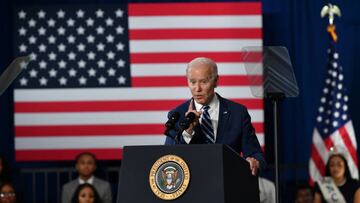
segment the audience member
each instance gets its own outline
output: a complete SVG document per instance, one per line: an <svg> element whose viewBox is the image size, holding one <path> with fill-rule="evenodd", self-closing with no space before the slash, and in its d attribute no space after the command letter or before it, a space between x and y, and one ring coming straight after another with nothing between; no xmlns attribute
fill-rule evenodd
<svg viewBox="0 0 360 203"><path fill-rule="evenodd" d="M16 193L14 188L13 185L9 182L5 182L1 185L0 186L0 203L16 203L17 201Z"/></svg>
<svg viewBox="0 0 360 203"><path fill-rule="evenodd" d="M258 178L259 185L260 199L260 203L274 203L276 202L275 193L275 184L271 181L261 177Z"/></svg>
<svg viewBox="0 0 360 203"><path fill-rule="evenodd" d="M107 203L112 203L112 197L110 183L94 176L94 173L96 169L96 158L94 154L86 152L79 154L76 158L76 164L75 166L79 176L78 178L65 184L62 191L62 203L70 203L74 195L76 189L80 185L86 183L93 185L99 195L102 202Z"/></svg>
<svg viewBox="0 0 360 203"><path fill-rule="evenodd" d="M359 185L358 181L351 177L347 161L343 155L338 153L333 153L335 154L331 154L326 165L326 177L319 181L315 185L315 192L314 203L337 202L360 203L360 192Z"/></svg>
<svg viewBox="0 0 360 203"><path fill-rule="evenodd" d="M1 155L0 156L0 185L5 182L9 182L11 178L10 173L9 167L7 163L5 158Z"/></svg>
<svg viewBox="0 0 360 203"><path fill-rule="evenodd" d="M88 183L83 183L85 184L79 185L74 194L72 199L72 203L102 203L101 199L100 199L99 195L96 190L92 185Z"/></svg>
<svg viewBox="0 0 360 203"><path fill-rule="evenodd" d="M306 184L307 183L301 183L303 184L299 184L297 187L295 195L295 203L313 203L313 191L310 185Z"/></svg>

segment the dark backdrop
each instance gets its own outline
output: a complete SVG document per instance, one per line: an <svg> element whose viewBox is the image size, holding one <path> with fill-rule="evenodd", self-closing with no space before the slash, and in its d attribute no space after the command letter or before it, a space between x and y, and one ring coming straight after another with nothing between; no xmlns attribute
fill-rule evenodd
<svg viewBox="0 0 360 203"><path fill-rule="evenodd" d="M326 53L328 38L326 31L327 19L320 19L320 10L328 1L316 0L263 0L263 25L264 45L281 45L287 47L291 57L300 91L299 97L285 100L280 107L281 112L280 123L280 163L285 167L281 176L282 182L289 182L307 179L307 165L310 153L311 139L317 110L324 79L326 66ZM340 54L340 61L344 69L345 81L349 91L350 99L350 108L356 133L360 133L360 108L358 104L360 100L360 96L357 89L360 85L360 80L356 78L360 76L359 48L360 42L359 38L360 34L360 1L355 0L339 1L330 2L338 5L342 12L342 17L336 20L337 30L339 38L338 45L338 50ZM5 155L12 165L16 167L30 167L38 164L36 163L15 163L14 159L13 122L13 100L12 87L0 98L0 153ZM15 5L38 3L51 4L46 0L0 0L0 23L1 27L0 38L0 73L11 62L12 58L12 12ZM266 154L269 164L273 163L273 137L271 133L271 106L266 101ZM118 0L54 0L50 3L122 3ZM45 166L53 166L55 163L37 163Z"/></svg>

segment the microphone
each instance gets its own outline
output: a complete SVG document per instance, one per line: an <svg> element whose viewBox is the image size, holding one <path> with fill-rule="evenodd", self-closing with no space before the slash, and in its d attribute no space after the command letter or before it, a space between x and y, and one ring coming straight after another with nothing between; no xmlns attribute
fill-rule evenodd
<svg viewBox="0 0 360 203"><path fill-rule="evenodd" d="M173 112L168 120L165 124L166 129L168 130L175 127L176 122L178 121L180 117L180 113L176 111L174 112Z"/></svg>
<svg viewBox="0 0 360 203"><path fill-rule="evenodd" d="M195 113L191 112L189 112L185 117L179 124L181 129L183 130L187 129L194 120L196 116Z"/></svg>

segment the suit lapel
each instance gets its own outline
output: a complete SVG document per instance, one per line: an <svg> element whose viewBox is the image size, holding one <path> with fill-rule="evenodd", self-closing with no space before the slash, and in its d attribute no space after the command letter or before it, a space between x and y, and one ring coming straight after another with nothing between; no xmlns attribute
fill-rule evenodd
<svg viewBox="0 0 360 203"><path fill-rule="evenodd" d="M223 98L218 95L217 95L219 99L220 102L219 115L218 127L217 132L216 143L222 143L223 138L225 135L225 129L227 128L228 120L230 117L230 112L226 103Z"/></svg>

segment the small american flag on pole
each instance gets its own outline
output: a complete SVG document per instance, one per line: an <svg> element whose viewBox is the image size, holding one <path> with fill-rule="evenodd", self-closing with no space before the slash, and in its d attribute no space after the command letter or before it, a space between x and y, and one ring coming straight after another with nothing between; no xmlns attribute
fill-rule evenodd
<svg viewBox="0 0 360 203"><path fill-rule="evenodd" d="M99 159L121 159L124 145L146 145L163 144L165 138L163 134L167 112L191 96L187 86L185 75L186 63L198 56L213 58L219 64L220 83L217 90L223 96L246 105L249 109L260 143L264 147L263 124L263 100L252 97L242 61L241 49L245 46L262 46L261 3L159 3L98 6L92 5L19 7L15 11L15 55L30 55L32 60L17 82L14 94L15 142L16 157L17 161L70 160L78 153L85 150L95 153Z"/></svg>
<svg viewBox="0 0 360 203"><path fill-rule="evenodd" d="M325 175L325 167L329 156L330 150L333 147L340 149L342 154L344 154L349 166L352 177L358 179L358 169L357 146L356 138L352 122L349 111L348 103L349 99L344 83L344 78L343 69L339 62L339 58L340 56L335 47L336 42L331 40L328 52L327 73L318 111L315 128L313 134L311 157L309 165L310 181L312 183L318 180Z"/></svg>

